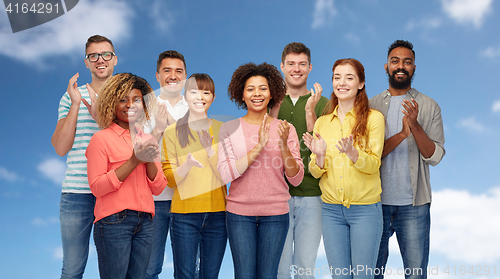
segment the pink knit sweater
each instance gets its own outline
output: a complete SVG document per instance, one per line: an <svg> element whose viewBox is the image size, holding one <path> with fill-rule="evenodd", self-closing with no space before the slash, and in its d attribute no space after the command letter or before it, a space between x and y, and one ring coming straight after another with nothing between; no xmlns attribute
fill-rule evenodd
<svg viewBox="0 0 500 279"><path fill-rule="evenodd" d="M238 173L234 162L243 157L258 144L258 132L260 125L249 124L240 118L221 125L220 134L218 169L225 184L231 183L228 196L226 210L235 214L249 216L265 216L285 214L289 212L288 201L290 197L287 184L284 177L285 171L281 154L278 143L279 138L278 129L278 121L276 117L270 124L269 141L257 158L246 170L243 174ZM300 185L304 174L303 163L300 155L298 137L294 127L291 124L287 143L293 157L300 167L299 172L293 177L286 176L287 180L295 186Z"/></svg>

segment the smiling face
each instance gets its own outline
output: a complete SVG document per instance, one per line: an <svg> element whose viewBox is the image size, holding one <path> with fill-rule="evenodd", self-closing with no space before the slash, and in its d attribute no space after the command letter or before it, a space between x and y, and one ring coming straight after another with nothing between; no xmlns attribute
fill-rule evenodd
<svg viewBox="0 0 500 279"><path fill-rule="evenodd" d="M157 81L160 83L161 89L161 94L174 95L180 95L186 79L186 72L184 64L182 60L175 58L166 58L162 60L162 61L158 71L156 74Z"/></svg>
<svg viewBox="0 0 500 279"><path fill-rule="evenodd" d="M272 98L267 79L261 76L253 76L246 80L243 95L243 99L249 111L254 111L259 112L263 110L267 111L267 107L269 102Z"/></svg>
<svg viewBox="0 0 500 279"><path fill-rule="evenodd" d="M129 123L133 123L139 118L143 111L143 99L141 91L137 89L132 89L129 94L117 102L115 109L116 123L120 126L125 129L129 129Z"/></svg>
<svg viewBox="0 0 500 279"><path fill-rule="evenodd" d="M391 51L388 57L388 63L385 64L385 69L389 77L389 83L392 88L399 89L411 89L411 84L416 67L414 63L414 56L411 50L407 48L403 47L397 47Z"/></svg>
<svg viewBox="0 0 500 279"><path fill-rule="evenodd" d="M89 67L93 79L94 78L102 80L106 80L113 75L114 66L117 64L117 56L113 56L111 60L105 61L100 55L99 58L96 62L91 62L87 59L85 59L85 64L88 69ZM101 42L97 43L91 43L86 50L86 54L96 53L101 54L104 52L113 52L113 47L107 42Z"/></svg>
<svg viewBox="0 0 500 279"><path fill-rule="evenodd" d="M281 63L281 70L284 75L285 81L288 87L299 88L307 85L307 81L308 75L312 68L312 64L309 63L308 56L304 53L296 54L298 53L290 53L286 55L284 63Z"/></svg>
<svg viewBox="0 0 500 279"><path fill-rule="evenodd" d="M202 114L206 115L209 108L213 102L215 97L213 93L207 90L201 90L194 87L186 90L185 94L186 102L188 103L189 109L191 114Z"/></svg>
<svg viewBox="0 0 500 279"><path fill-rule="evenodd" d="M360 80L355 70L351 65L347 64L339 65L334 69L333 76L333 87L335 96L341 101L354 101L359 90L361 90L364 86L364 82L360 82Z"/></svg>

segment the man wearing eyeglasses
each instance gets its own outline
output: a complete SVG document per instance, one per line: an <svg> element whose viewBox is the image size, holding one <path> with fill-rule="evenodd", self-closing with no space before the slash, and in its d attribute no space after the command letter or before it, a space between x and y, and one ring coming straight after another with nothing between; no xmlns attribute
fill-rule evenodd
<svg viewBox="0 0 500 279"><path fill-rule="evenodd" d="M98 35L94 35L87 40L85 51L85 65L90 71L93 82L77 87L78 72L69 81L67 91L60 100L59 107L58 121L51 142L55 149L57 154L61 156L68 154L67 161L68 166L63 183L60 204L60 221L63 255L63 264L61 278L82 278L88 258L89 242L94 219L94 212L95 198L90 189L87 177L87 160L85 156L85 152L92 135L99 130L96 120L96 93L98 94L108 78L112 76L117 60L112 42L108 38Z"/></svg>

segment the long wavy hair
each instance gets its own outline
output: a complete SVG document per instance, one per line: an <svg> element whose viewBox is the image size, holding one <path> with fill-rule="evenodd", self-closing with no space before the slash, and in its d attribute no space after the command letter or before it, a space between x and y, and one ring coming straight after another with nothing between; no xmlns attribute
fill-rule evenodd
<svg viewBox="0 0 500 279"><path fill-rule="evenodd" d="M215 98L215 85L212 79L208 74L202 73L195 73L190 76L186 82L185 87L185 95L190 90L194 89L197 90L205 90L210 92ZM182 148L183 148L190 144L190 138L194 141L195 139L190 129L188 123L188 119L190 114L189 110L185 115L177 121L176 128L176 134L180 144Z"/></svg>
<svg viewBox="0 0 500 279"><path fill-rule="evenodd" d="M138 89L142 95L143 111L137 121L142 124L144 124L146 120L150 120L150 114L152 114L156 105L156 97L151 87L145 79L129 73L121 73L110 77L102 88L97 99L97 124L103 129L108 128L112 123L116 121L116 106L119 101L129 94L131 90Z"/></svg>
<svg viewBox="0 0 500 279"><path fill-rule="evenodd" d="M370 111L368 98L366 92L366 86L364 85L362 89L359 89L356 95L354 105L354 111L356 115L356 119L352 131L354 142L357 142L360 148L365 149L369 147L365 143L367 139L367 124ZM337 66L344 65L349 65L353 67L358 77L360 82L365 82L365 78L364 67L358 60L351 58L340 59L335 62L332 68L332 76ZM331 94L330 100L325 108L323 115L332 114L332 121L334 117L332 113L338 105L338 98L333 91Z"/></svg>

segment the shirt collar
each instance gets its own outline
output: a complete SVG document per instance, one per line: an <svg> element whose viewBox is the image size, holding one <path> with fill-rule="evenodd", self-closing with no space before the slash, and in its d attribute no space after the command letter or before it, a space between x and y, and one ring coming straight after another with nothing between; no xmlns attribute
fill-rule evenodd
<svg viewBox="0 0 500 279"><path fill-rule="evenodd" d="M419 93L416 89L412 88L406 92L406 95L410 97L408 98L412 98L415 99L416 97ZM385 94L383 98L385 99L386 98L391 97L391 95L388 89L386 89L385 92Z"/></svg>
<svg viewBox="0 0 500 279"><path fill-rule="evenodd" d="M347 116L352 115L350 116L356 117L356 115L354 107L352 107L354 108L350 110L346 115ZM334 109L333 114L334 116L338 117L338 104L337 107Z"/></svg>
<svg viewBox="0 0 500 279"><path fill-rule="evenodd" d="M126 133L130 133L130 131L121 127L117 123L113 122L110 126L110 127L117 135L122 136ZM140 129L136 129L136 134L137 136L142 137L143 133Z"/></svg>

